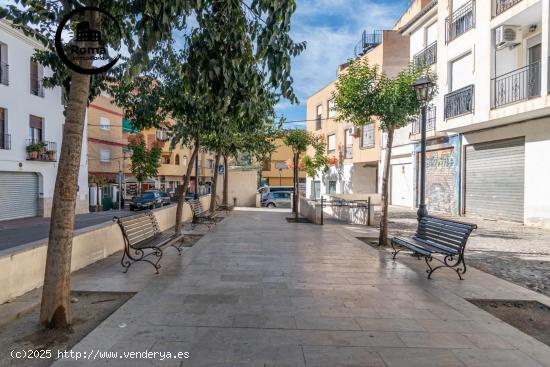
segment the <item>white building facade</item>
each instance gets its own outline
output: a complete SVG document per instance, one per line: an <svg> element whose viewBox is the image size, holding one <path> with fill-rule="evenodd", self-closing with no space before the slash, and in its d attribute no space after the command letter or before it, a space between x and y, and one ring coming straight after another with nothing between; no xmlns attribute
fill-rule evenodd
<svg viewBox="0 0 550 367"><path fill-rule="evenodd" d="M50 217L59 156L61 147L64 119L61 88L43 88L41 79L52 72L31 60L36 49L41 49L42 45L37 41L12 28L8 22L0 20L0 204L0 220L39 216ZM88 213L88 202L87 165L86 154L82 154L79 174L76 213ZM87 140L85 136L83 140L82 152L87 152Z"/></svg>

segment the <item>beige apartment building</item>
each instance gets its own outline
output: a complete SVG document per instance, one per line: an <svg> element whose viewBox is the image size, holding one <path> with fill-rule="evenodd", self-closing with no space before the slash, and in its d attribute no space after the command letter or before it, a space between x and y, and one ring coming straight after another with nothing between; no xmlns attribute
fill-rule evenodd
<svg viewBox="0 0 550 367"><path fill-rule="evenodd" d="M320 173L314 178L307 178L306 195L310 198L318 198L324 194L360 194L377 193L379 184L382 135L378 124L375 120L370 124L358 128L349 123L336 121L337 116L333 106L336 79L315 93L307 99L307 131L322 136L326 141L330 167L327 173ZM364 33L359 46L356 50L358 58L368 59L370 63L379 65L382 71L390 76L394 76L408 64L409 58L409 39L394 30L375 31L371 34ZM345 72L346 64L342 64L338 69L338 74Z"/></svg>
<svg viewBox="0 0 550 367"><path fill-rule="evenodd" d="M112 102L112 98L106 95L99 95L89 106L87 114L88 120L88 178L90 190L90 210L107 210L117 206L120 188L118 176L124 177L122 188L125 199L129 199L139 191L138 182L131 172L131 163L130 154L127 149L128 135L135 132L129 121L125 119L123 111ZM147 129L141 132L150 146L156 141L164 142L161 155L161 163L157 176L142 182L141 190L157 189L171 193L175 193L178 185L182 183L191 155L191 150L187 147L178 144L173 150L170 146L169 137L166 129ZM212 154L208 152L201 152L199 164L199 184L205 191L213 179L214 160ZM194 192L196 175L194 161L190 188ZM172 122L167 120L168 125Z"/></svg>
<svg viewBox="0 0 550 367"><path fill-rule="evenodd" d="M275 141L277 148L272 154L270 158L263 163L262 174L262 184L270 186L293 186L293 170L288 163L292 162L293 156L292 149L286 145L284 143L280 138ZM305 184L306 180L306 174L304 170L299 170L299 182Z"/></svg>

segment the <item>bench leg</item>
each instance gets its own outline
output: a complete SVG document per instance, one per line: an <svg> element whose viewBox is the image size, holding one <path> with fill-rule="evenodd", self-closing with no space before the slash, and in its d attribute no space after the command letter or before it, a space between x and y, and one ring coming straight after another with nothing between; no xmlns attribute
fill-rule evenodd
<svg viewBox="0 0 550 367"><path fill-rule="evenodd" d="M183 236L182 239L176 242L171 244L170 246L174 247L178 252L179 256L181 256L182 252L181 248L183 247L184 240ZM178 243L180 244L179 246L174 243Z"/></svg>
<svg viewBox="0 0 550 367"><path fill-rule="evenodd" d="M446 255L442 262L444 264L433 268L429 263L434 259L431 257L425 257L426 264L427 264L429 269L425 270L428 274L428 279L431 279L431 276L434 271L440 268L446 267L454 270L457 274L460 280L464 280L462 276L466 271L466 265L463 256L456 256ZM438 261L442 261L439 258Z"/></svg>
<svg viewBox="0 0 550 367"><path fill-rule="evenodd" d="M396 255L403 250L401 249L397 250L394 245L393 241L390 241L390 243L392 247L393 251L392 252L392 257L394 261L396 259Z"/></svg>

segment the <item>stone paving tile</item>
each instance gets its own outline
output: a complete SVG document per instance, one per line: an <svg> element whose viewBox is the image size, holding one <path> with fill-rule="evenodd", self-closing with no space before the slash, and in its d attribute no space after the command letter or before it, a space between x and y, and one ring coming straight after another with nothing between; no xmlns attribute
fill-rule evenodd
<svg viewBox="0 0 550 367"><path fill-rule="evenodd" d="M358 331L341 331L319 330L266 330L264 334L270 344L276 344L306 345L315 346L364 346L399 347L406 347L403 342L394 332Z"/></svg>
<svg viewBox="0 0 550 367"><path fill-rule="evenodd" d="M398 335L408 347L431 348L475 348L474 344L464 335L456 333L439 333L417 332L397 332Z"/></svg>
<svg viewBox="0 0 550 367"><path fill-rule="evenodd" d="M425 320L403 319L390 319L368 318L356 318L357 323L359 324L362 330L369 331L427 331L425 327L423 327L421 321Z"/></svg>
<svg viewBox="0 0 550 367"><path fill-rule="evenodd" d="M354 318L346 317L342 317L338 318L334 317L296 317L296 324L298 329L305 329L328 330L361 330L359 325Z"/></svg>
<svg viewBox="0 0 550 367"><path fill-rule="evenodd" d="M376 350L385 362L388 367L465 367L464 363L456 357L452 350L448 349L401 348L376 348Z"/></svg>
<svg viewBox="0 0 550 367"><path fill-rule="evenodd" d="M465 350L455 350L455 355L468 367L540 367L543 366L522 352L515 350L489 350L467 349Z"/></svg>
<svg viewBox="0 0 550 367"><path fill-rule="evenodd" d="M354 366L367 367L385 367L386 365L381 356L376 352L369 348L361 347L345 347L323 346L305 346L303 347L306 364L308 366L325 366L329 367L340 366L346 366L350 367Z"/></svg>

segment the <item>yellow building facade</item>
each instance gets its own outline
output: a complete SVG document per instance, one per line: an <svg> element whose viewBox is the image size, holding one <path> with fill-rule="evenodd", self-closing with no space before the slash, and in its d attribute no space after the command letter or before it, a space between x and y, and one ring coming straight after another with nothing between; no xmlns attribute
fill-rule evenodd
<svg viewBox="0 0 550 367"><path fill-rule="evenodd" d="M293 156L292 149L286 145L284 143L280 138L275 141L277 148L272 154L270 158L263 163L262 172L262 184L270 186L293 186L293 169L289 167L289 162L292 162ZM299 172L299 182L306 183L306 175L305 171L301 170Z"/></svg>

